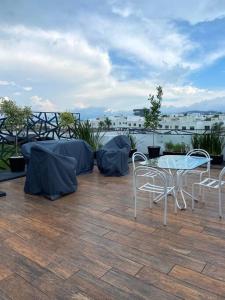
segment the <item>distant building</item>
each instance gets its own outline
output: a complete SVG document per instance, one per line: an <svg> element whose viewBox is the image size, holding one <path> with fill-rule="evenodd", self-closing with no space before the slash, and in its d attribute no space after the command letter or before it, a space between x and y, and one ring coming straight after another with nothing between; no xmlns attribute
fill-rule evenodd
<svg viewBox="0 0 225 300"><path fill-rule="evenodd" d="M160 119L159 129L166 130L181 130L185 131L186 130L191 131L206 130L210 130L215 123L219 123L221 122L225 124L225 114L210 115L202 114L191 114L185 113L187 114L182 114L162 115ZM138 115L130 116L118 115L120 116L110 116L109 118L112 124L111 127L113 129L144 129L144 117ZM99 127L99 122L104 121L106 117L98 118L94 120L90 120L91 126L95 128ZM134 113L138 114L144 111L140 109L135 109Z"/></svg>

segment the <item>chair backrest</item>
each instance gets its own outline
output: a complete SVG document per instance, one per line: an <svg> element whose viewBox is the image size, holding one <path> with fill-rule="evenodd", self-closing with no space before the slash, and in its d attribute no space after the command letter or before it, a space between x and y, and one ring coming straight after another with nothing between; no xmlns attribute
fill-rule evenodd
<svg viewBox="0 0 225 300"><path fill-rule="evenodd" d="M147 164L147 160L148 160L146 156L141 152L135 152L134 154L133 152L132 159L133 171L135 170L136 166L135 161L141 161L139 160L146 162Z"/></svg>
<svg viewBox="0 0 225 300"><path fill-rule="evenodd" d="M210 158L210 156L208 152L206 150L202 149L193 149L191 150L185 155L189 156L197 154L204 156L208 158Z"/></svg>
<svg viewBox="0 0 225 300"><path fill-rule="evenodd" d="M207 164L207 171L210 171L210 156L208 152L206 150L202 149L193 149L189 151L186 155L186 156L199 155L203 156L209 159L208 163Z"/></svg>
<svg viewBox="0 0 225 300"><path fill-rule="evenodd" d="M137 178L147 173L150 174L156 178L160 179L158 180L157 181L157 186L165 187L164 188L164 192L166 193L168 185L168 178L166 174L161 170L152 167L146 166L137 166L135 169L133 174L134 178L135 185L137 188Z"/></svg>

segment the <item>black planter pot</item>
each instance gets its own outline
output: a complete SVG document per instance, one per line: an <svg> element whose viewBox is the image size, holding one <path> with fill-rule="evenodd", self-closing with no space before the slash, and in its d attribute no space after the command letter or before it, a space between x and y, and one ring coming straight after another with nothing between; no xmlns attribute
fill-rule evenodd
<svg viewBox="0 0 225 300"><path fill-rule="evenodd" d="M131 158L134 153L137 152L137 149L131 149L129 154L129 158Z"/></svg>
<svg viewBox="0 0 225 300"><path fill-rule="evenodd" d="M158 146L148 146L148 152L149 158L155 158L160 156L160 147Z"/></svg>
<svg viewBox="0 0 225 300"><path fill-rule="evenodd" d="M10 166L12 172L23 172L25 169L25 160L23 156L14 156L9 158Z"/></svg>
<svg viewBox="0 0 225 300"><path fill-rule="evenodd" d="M221 165L223 162L223 155L210 155L210 156L212 159L211 164L217 165Z"/></svg>

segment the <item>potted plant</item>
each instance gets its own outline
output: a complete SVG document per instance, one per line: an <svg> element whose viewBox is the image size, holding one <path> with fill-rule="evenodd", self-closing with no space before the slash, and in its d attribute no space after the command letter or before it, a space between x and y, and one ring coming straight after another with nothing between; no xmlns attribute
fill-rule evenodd
<svg viewBox="0 0 225 300"><path fill-rule="evenodd" d="M1 111L4 115L6 117L5 122L5 128L13 135L15 143L15 155L14 155L9 158L10 166L12 172L20 172L24 171L25 167L25 161L23 157L24 156L19 155L18 146L18 135L22 130L27 123L27 119L31 114L31 108L26 106L24 107L20 107L12 100L7 100L3 98L2 97L2 101L0 105Z"/></svg>
<svg viewBox="0 0 225 300"><path fill-rule="evenodd" d="M102 140L104 136L104 133L102 133L101 128L97 128L95 131L91 126L91 125L89 121L84 121L86 122L75 123L75 128L73 129L75 138L85 140L92 148L94 152L94 156L96 155L96 151L102 147Z"/></svg>
<svg viewBox="0 0 225 300"><path fill-rule="evenodd" d="M186 147L185 143L174 143L170 141L170 142L165 143L165 150L163 151L163 155L185 155L187 151L187 145Z"/></svg>
<svg viewBox="0 0 225 300"><path fill-rule="evenodd" d="M221 135L221 133L224 129L223 128L223 123L215 123L212 127L211 131L203 134L194 134L192 137L192 147L195 149L203 149L207 151L210 155L212 159L212 164L222 164L223 162L223 157L222 152L225 144L225 140L224 136Z"/></svg>
<svg viewBox="0 0 225 300"><path fill-rule="evenodd" d="M131 147L130 154L129 152L129 157L131 158L134 152L135 153L137 150L137 144L136 139L133 135L129 134L127 135L130 141Z"/></svg>
<svg viewBox="0 0 225 300"><path fill-rule="evenodd" d="M150 101L150 109L144 108L144 120L145 118L144 126L145 128L149 128L153 130L153 144L152 146L148 146L148 150L149 158L154 158L159 156L160 152L160 148L159 146L155 146L155 132L159 125L160 117L161 112L160 111L162 98L163 94L162 88L163 87L160 86L156 87L157 92L156 96L154 95L149 95L148 101Z"/></svg>

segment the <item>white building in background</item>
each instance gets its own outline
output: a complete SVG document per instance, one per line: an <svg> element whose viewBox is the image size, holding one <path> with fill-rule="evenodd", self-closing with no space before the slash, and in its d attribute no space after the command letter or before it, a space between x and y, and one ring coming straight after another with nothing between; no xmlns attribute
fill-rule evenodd
<svg viewBox="0 0 225 300"><path fill-rule="evenodd" d="M225 125L225 114L218 114L206 115L198 113L193 113L191 114L185 114L163 115L161 119L159 127L164 130L186 130L190 131L203 130L210 130L214 123L223 122ZM139 116L128 116L120 115L118 116L108 117L111 121L112 125L111 126L112 129L120 129L124 128L131 129L144 129L144 118ZM102 117L94 120L89 120L93 128L98 128L101 120L103 123L106 117Z"/></svg>
<svg viewBox="0 0 225 300"><path fill-rule="evenodd" d="M126 117L128 116L118 115L120 116L107 117L111 120L112 126L111 124L111 128L115 129L130 128L144 128L144 119L141 117L132 116ZM105 122L103 121L107 118L106 117L102 117L94 120L90 120L90 122L93 128L98 128L100 123L101 122Z"/></svg>

